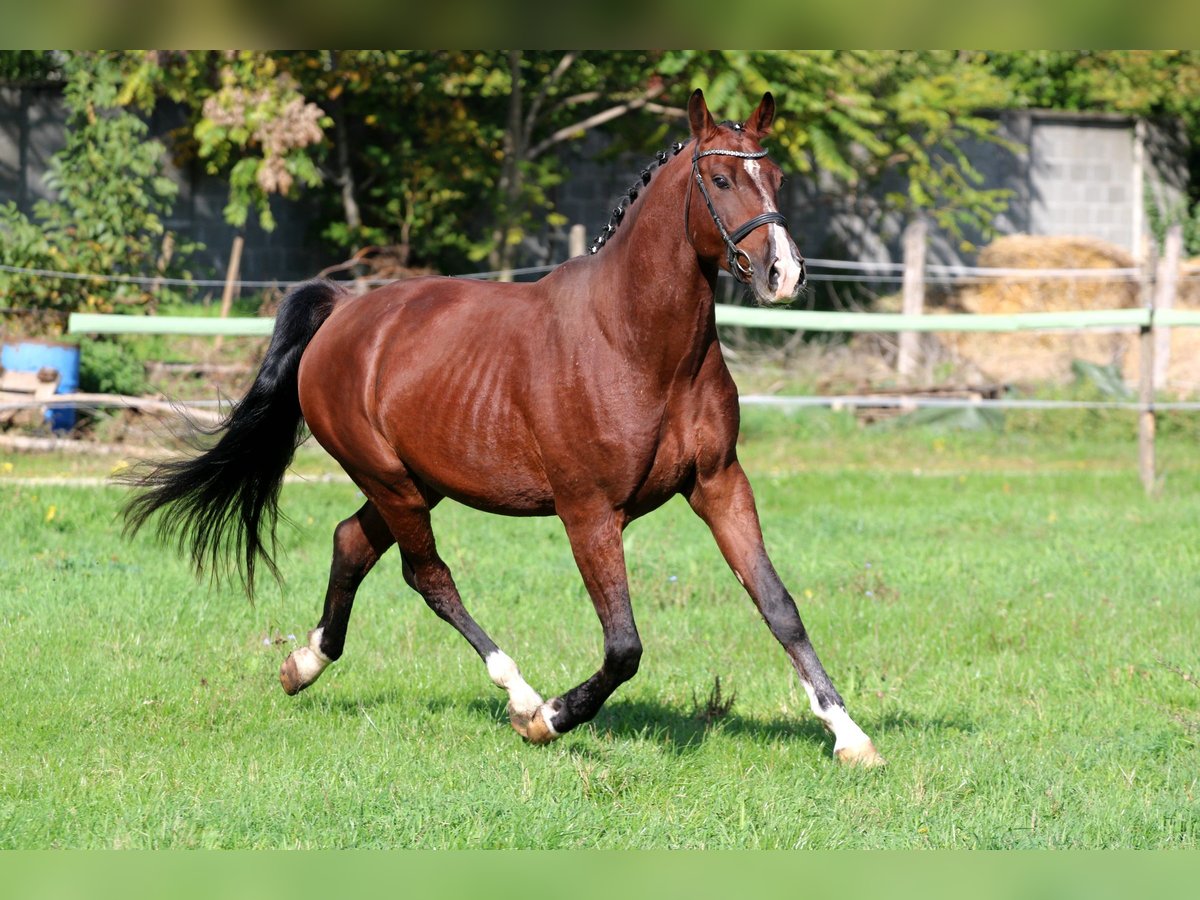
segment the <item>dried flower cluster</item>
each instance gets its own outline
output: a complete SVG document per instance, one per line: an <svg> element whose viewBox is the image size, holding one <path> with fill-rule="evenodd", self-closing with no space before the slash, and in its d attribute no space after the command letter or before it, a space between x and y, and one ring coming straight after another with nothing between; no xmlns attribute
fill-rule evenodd
<svg viewBox="0 0 1200 900"><path fill-rule="evenodd" d="M245 128L250 134L248 143L257 144L262 148L263 160L256 173L257 183L265 193L287 194L292 185L293 179L286 158L290 152L320 142L323 136L319 121L324 114L322 109L299 94L294 81L286 75L277 77L270 86L257 90L249 90L233 83L232 73L225 70L222 89L205 100L203 115L220 128Z"/></svg>

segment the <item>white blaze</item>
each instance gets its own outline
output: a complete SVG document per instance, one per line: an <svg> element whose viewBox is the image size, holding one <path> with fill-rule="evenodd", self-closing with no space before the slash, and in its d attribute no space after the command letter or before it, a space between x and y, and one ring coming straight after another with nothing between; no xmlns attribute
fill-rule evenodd
<svg viewBox="0 0 1200 900"><path fill-rule="evenodd" d="M801 278L802 271L798 261L793 255L790 241L785 230L781 225L773 223L768 226L768 241L769 259L773 261L779 273L778 285L774 295L775 300L791 297L796 290ZM763 212L776 212L777 208L771 198L766 188L761 167L758 160L748 159L745 163L747 173L759 191L763 206Z"/></svg>

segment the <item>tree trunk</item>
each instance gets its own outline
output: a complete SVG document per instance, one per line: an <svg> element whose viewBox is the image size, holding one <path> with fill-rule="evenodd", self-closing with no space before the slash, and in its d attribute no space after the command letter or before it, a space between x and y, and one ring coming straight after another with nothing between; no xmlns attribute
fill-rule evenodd
<svg viewBox="0 0 1200 900"><path fill-rule="evenodd" d="M521 51L509 51L511 87L507 120L503 144L504 158L500 183L502 221L498 222L495 232L497 246L495 251L493 268L500 271L500 281L511 281L517 243L514 238L519 225L520 204L523 191L523 177L521 164L525 150L523 135L523 100L521 66Z"/></svg>
<svg viewBox="0 0 1200 900"><path fill-rule="evenodd" d="M337 162L336 182L339 186L345 222L352 231L357 231L362 225L361 211L356 198L356 185L350 161L348 136L342 103L337 102L332 114L334 119ZM352 251L356 253L359 249L356 241Z"/></svg>

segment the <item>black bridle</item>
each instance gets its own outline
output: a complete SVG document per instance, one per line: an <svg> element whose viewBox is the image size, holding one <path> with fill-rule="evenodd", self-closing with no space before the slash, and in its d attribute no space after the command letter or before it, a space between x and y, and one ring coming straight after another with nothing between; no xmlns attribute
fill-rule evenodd
<svg viewBox="0 0 1200 900"><path fill-rule="evenodd" d="M701 152L697 139L692 160L692 172L710 214L726 246L729 269L736 279L748 284L755 270L747 253L736 245L751 232L762 225L779 224L787 229L787 219L778 211L766 212L752 218L736 229L731 235L716 210L699 170L699 160L705 157L719 155L745 159L758 159L768 155L766 150L754 152L719 149L711 149ZM687 211L690 212L690 190Z"/></svg>

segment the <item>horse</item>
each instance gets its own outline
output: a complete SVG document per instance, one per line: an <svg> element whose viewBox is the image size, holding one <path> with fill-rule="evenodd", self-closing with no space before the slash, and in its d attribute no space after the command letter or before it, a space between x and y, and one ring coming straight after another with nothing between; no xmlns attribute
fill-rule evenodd
<svg viewBox="0 0 1200 900"><path fill-rule="evenodd" d="M212 436L220 438L196 456L152 464L123 510L132 532L156 513L158 535L189 551L198 570L233 562L252 595L256 561L279 577L274 557L280 486L295 449L308 432L337 460L366 499L360 509L335 527L329 579L320 621L280 667L280 683L289 696L310 687L342 654L356 589L388 549L398 546L405 582L478 653L492 682L507 692L510 724L528 743L545 745L593 718L612 693L637 673L643 650L631 604L621 533L629 524L680 493L711 531L723 556L797 671L814 713L834 738L833 756L843 763L872 766L885 761L850 715L812 646L797 609L766 552L752 489L737 456L739 398L718 342L713 294L721 268L751 288L761 304L787 302L807 283L804 262L776 205L782 172L761 146L775 116L775 99L767 92L745 123L716 122L698 89L688 102L689 139L659 154L622 199L588 253L570 259L533 283L494 283L434 276L391 283L357 296L323 279L298 285L281 302L267 351L252 385ZM603 662L590 678L546 701L466 610L449 569L437 551L429 513L444 497L497 515L559 517L603 632Z"/></svg>

